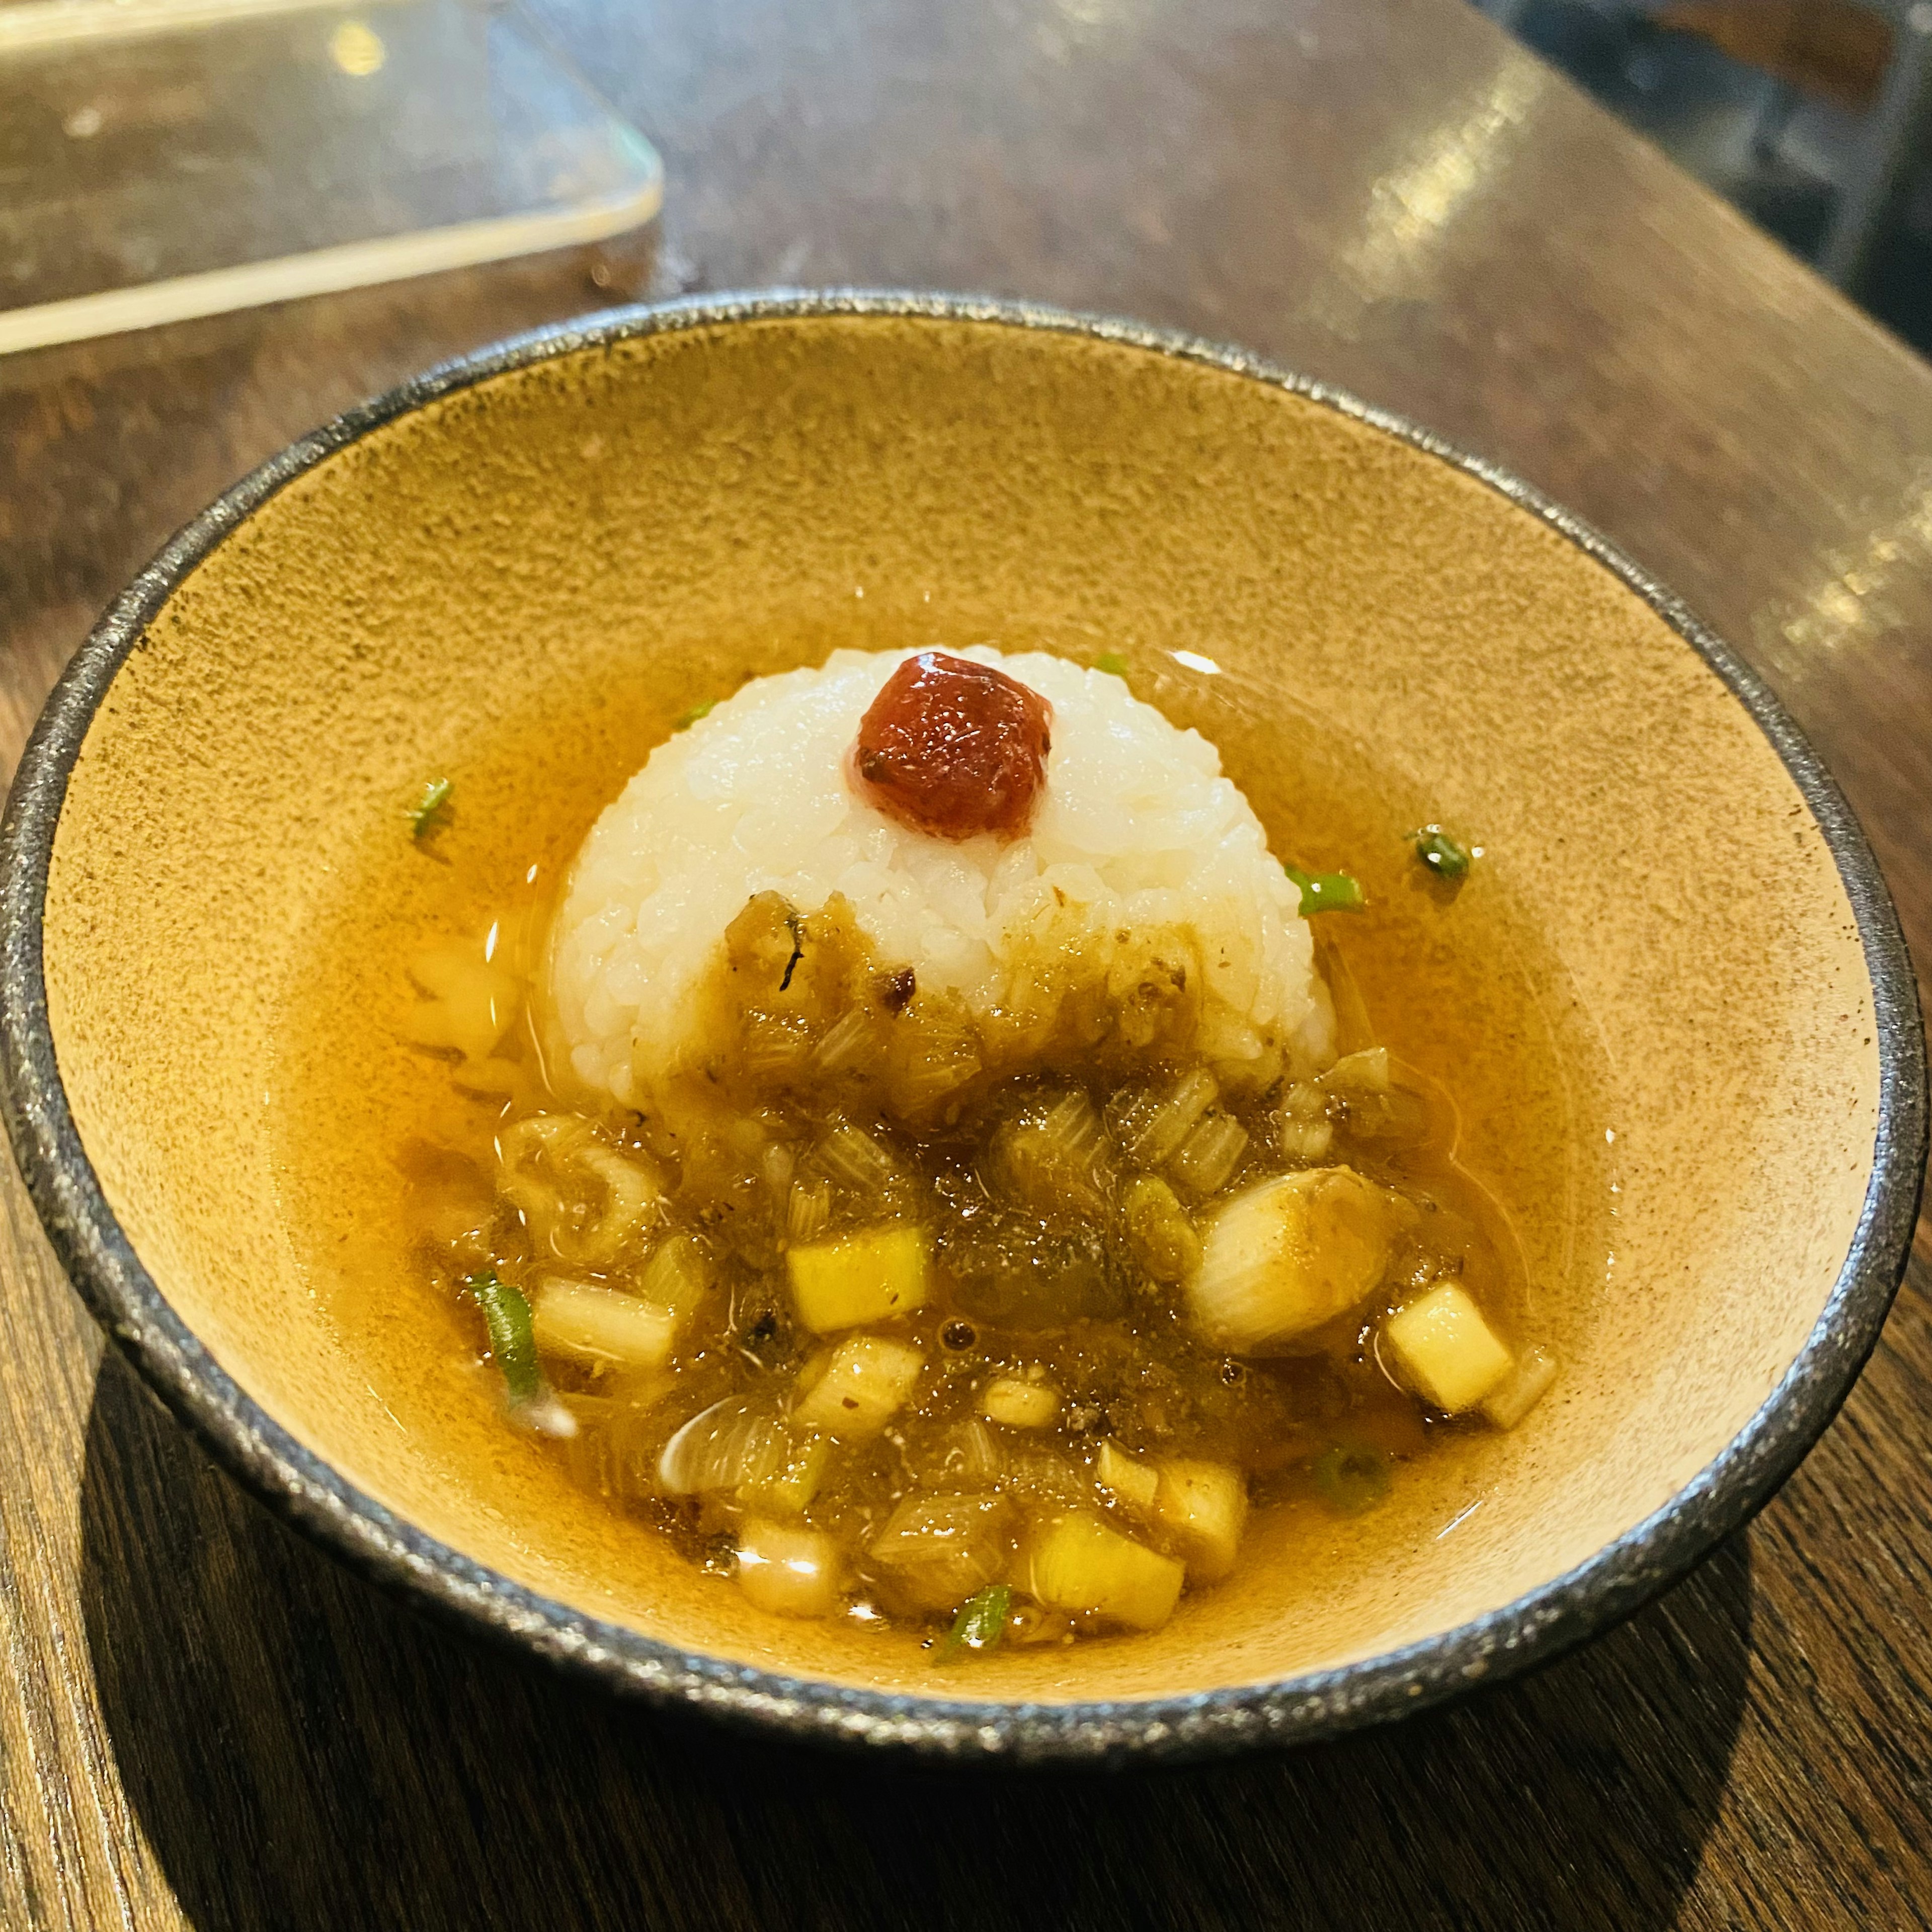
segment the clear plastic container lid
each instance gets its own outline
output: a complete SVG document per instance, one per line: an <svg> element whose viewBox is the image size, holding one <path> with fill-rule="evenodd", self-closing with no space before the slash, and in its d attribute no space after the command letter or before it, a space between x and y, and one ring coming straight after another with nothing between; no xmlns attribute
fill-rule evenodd
<svg viewBox="0 0 1932 1932"><path fill-rule="evenodd" d="M0 8L0 353L600 239L649 221L662 204L663 170L656 152L509 7L482 0L382 0L355 8L288 0L32 0Z"/></svg>

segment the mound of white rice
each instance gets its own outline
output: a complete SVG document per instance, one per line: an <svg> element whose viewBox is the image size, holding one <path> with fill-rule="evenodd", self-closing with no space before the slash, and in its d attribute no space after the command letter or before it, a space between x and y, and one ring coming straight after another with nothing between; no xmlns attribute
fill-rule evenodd
<svg viewBox="0 0 1932 1932"><path fill-rule="evenodd" d="M907 653L836 652L824 667L757 680L661 747L598 821L577 857L554 931L548 974L549 1034L586 1088L634 1102L658 1070L674 1066L692 1024L688 994L715 957L725 928L754 893L773 890L807 914L843 893L886 966L912 965L922 989L953 988L978 1012L1028 995L1022 978L1046 940L1107 952L1129 934L1160 929L1190 940L1204 990L1201 1044L1226 1064L1324 1066L1332 1056L1333 1015L1294 887L1268 850L1262 824L1198 733L1178 729L1115 677L1046 655L974 648L959 654L997 668L1045 695L1054 709L1046 778L1026 836L1010 842L988 834L956 843L903 827L855 794L847 778L847 755L866 710Z"/></svg>

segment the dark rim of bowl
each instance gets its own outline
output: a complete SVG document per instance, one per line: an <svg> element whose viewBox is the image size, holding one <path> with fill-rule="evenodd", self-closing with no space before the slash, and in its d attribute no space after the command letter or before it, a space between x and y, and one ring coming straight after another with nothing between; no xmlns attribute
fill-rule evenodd
<svg viewBox="0 0 1932 1932"><path fill-rule="evenodd" d="M1553 1658L1624 1618L1683 1575L1764 1504L1827 1426L1875 1343L1908 1256L1927 1152L1926 1066L1916 981L1894 910L1864 836L1835 783L1765 684L1673 596L1592 530L1524 482L1404 419L1240 350L1133 323L1012 302L890 291L836 290L722 296L622 310L534 332L437 367L334 420L260 466L177 534L111 607L58 680L25 751L0 826L0 1094L14 1149L56 1252L92 1312L152 1388L226 1467L281 1516L374 1581L415 1604L617 1688L796 1736L899 1746L946 1758L1053 1762L1171 1760L1317 1739L1414 1712ZM1714 669L1776 748L1831 849L1856 917L1874 994L1881 1084L1873 1171L1856 1231L1828 1301L1804 1346L1760 1409L1726 1448L1668 1502L1586 1562L1501 1609L1393 1652L1279 1680L1151 1700L1043 1704L869 1691L768 1672L656 1642L529 1590L427 1535L353 1487L248 1398L178 1317L142 1264L110 1209L68 1106L47 1016L42 956L44 896L68 778L94 715L122 662L177 586L253 512L292 480L374 430L436 399L537 362L632 338L724 325L828 316L962 321L1087 337L1219 369L1297 394L1386 433L1474 476L1558 531L1634 591Z"/></svg>

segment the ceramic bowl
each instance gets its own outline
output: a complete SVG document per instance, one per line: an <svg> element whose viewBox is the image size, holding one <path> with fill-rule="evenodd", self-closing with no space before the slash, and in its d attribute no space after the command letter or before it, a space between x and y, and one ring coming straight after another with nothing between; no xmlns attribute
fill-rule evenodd
<svg viewBox="0 0 1932 1932"><path fill-rule="evenodd" d="M953 298L844 294L713 300L623 312L532 335L434 370L291 446L171 542L82 646L33 735L5 821L0 991L8 1127L40 1214L76 1286L151 1386L226 1467L301 1531L400 1595L618 1688L796 1733L1011 1760L1176 1756L1327 1736L1516 1672L1602 1630L1680 1576L1766 1501L1828 1423L1874 1343L1906 1256L1925 1150L1925 1067L1912 974L1873 857L1833 782L1756 678L1640 568L1533 490L1402 422L1238 352L1123 324ZM1344 942L1390 1039L1454 1084L1468 1155L1519 1233L1538 1319L1565 1371L1539 1410L1381 1514L1270 1544L1155 1635L940 1666L909 1639L765 1617L568 1483L424 1324L382 1240L394 1175L332 1154L440 1071L396 1036L405 946L435 922L448 881L559 786L584 785L586 814L675 712L740 676L853 645L982 641L1123 657L1142 694L1215 737L1282 846L1353 866L1372 905ZM1402 833L1437 820L1478 838L1485 856L1453 902L1417 878ZM410 851L402 809L433 772L458 775L454 819L432 854Z"/></svg>

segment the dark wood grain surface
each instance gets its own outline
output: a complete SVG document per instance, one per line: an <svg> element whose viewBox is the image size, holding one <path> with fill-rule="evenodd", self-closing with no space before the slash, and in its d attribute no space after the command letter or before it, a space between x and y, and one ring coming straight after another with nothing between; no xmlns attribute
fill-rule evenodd
<svg viewBox="0 0 1932 1932"><path fill-rule="evenodd" d="M1932 1246L1924 1241L1881 1346L1840 1420L1764 1516L1667 1598L1588 1651L1455 1710L1306 1754L1154 1776L1058 1778L946 1774L786 1750L608 1703L404 1614L278 1527L208 1465L98 1342L8 1174L0 1240L0 1922L10 1928L855 1928L1924 1926L1932 1923ZM241 472L331 412L446 354L637 292L848 281L983 289L1130 314L1242 342L1431 422L1568 500L1676 586L1765 671L1820 747L1871 831L1922 965L1932 953L1932 371L1454 0L543 0L556 38L663 146L671 176L664 232L636 246L576 254L0 362L0 752L10 767L48 686L100 608L171 530Z"/></svg>

